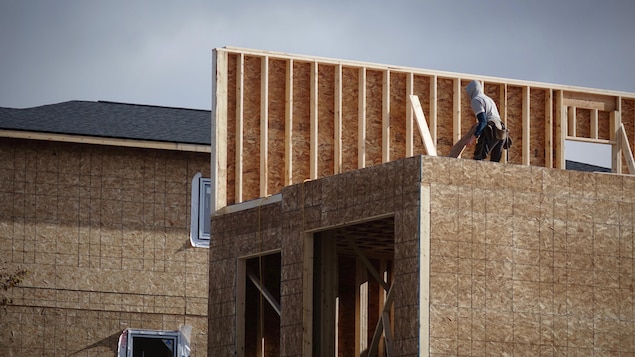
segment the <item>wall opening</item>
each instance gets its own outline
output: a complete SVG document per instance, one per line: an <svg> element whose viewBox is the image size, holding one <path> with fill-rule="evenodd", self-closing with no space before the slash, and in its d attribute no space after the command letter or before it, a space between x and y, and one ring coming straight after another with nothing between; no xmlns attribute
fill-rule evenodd
<svg viewBox="0 0 635 357"><path fill-rule="evenodd" d="M384 356L389 355L392 348L392 332L394 325L391 289L394 270L394 217L381 219L321 232L315 233L313 238L313 266L312 343L314 356L366 356L371 355Z"/></svg>
<svg viewBox="0 0 635 357"><path fill-rule="evenodd" d="M238 322L237 331L243 331L242 335L237 336L237 350L239 356L280 356L280 312L281 252L276 252L239 260L239 284L240 288L237 296L238 304L237 314Z"/></svg>
<svg viewBox="0 0 635 357"><path fill-rule="evenodd" d="M587 171L611 172L612 160L612 146L609 144L593 143L571 140L565 140L565 151L566 169L570 170Z"/></svg>

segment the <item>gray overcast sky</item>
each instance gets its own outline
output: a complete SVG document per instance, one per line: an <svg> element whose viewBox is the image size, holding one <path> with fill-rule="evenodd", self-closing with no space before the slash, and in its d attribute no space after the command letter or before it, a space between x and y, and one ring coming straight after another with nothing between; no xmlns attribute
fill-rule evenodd
<svg viewBox="0 0 635 357"><path fill-rule="evenodd" d="M297 1L186 1L0 0L0 106L20 108L73 100L107 100L143 104L209 109L211 105L211 50L216 47L233 46L491 76L635 92L635 0L569 0L493 1L453 0L365 1L343 0Z"/></svg>
<svg viewBox="0 0 635 357"><path fill-rule="evenodd" d="M635 92L635 1L629 0L482 0L425 0L363 1L349 0L283 1L235 0L231 1L95 0L0 0L0 107L22 108L71 100L107 100L131 103L206 109L211 107L211 50L216 47L233 46L491 76Z"/></svg>

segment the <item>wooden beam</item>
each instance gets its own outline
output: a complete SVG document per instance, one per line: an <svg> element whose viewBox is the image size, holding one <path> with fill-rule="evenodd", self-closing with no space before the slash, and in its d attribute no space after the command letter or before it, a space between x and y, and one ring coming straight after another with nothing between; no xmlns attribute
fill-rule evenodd
<svg viewBox="0 0 635 357"><path fill-rule="evenodd" d="M349 234L345 233L344 235L348 243L355 252L366 268L377 281L385 290L389 290L389 286L365 255L359 248L356 244L354 240Z"/></svg>
<svg viewBox="0 0 635 357"><path fill-rule="evenodd" d="M438 76L434 75L430 77L430 134L435 148L438 140L437 133L437 112L438 114L437 107L437 77Z"/></svg>
<svg viewBox="0 0 635 357"><path fill-rule="evenodd" d="M466 132L460 140L456 142L450 150L447 156L448 157L458 158L464 150L467 144L474 134L479 123L475 123L468 132Z"/></svg>
<svg viewBox="0 0 635 357"><path fill-rule="evenodd" d="M576 107L567 107L568 125L568 136L576 137L577 135L576 129L577 127L577 117L576 119L577 112Z"/></svg>
<svg viewBox="0 0 635 357"><path fill-rule="evenodd" d="M338 174L342 172L342 155L343 151L342 146L342 119L342 65L340 64L335 67L334 90L334 141L334 174Z"/></svg>
<svg viewBox="0 0 635 357"><path fill-rule="evenodd" d="M507 107L508 109L507 100L507 84L500 84L499 91L499 114L501 115L501 119L507 128ZM503 157L501 159L502 164L508 162L508 150L505 150Z"/></svg>
<svg viewBox="0 0 635 357"><path fill-rule="evenodd" d="M431 190L429 184L422 184L420 188L419 223L419 230L420 234L419 239L419 309L418 324L419 330L418 334L419 342L419 356L424 357L429 357L430 347L430 259L431 213Z"/></svg>
<svg viewBox="0 0 635 357"><path fill-rule="evenodd" d="M545 158L545 167L549 168L553 168L553 89L546 89L545 92L545 146L544 150Z"/></svg>
<svg viewBox="0 0 635 357"><path fill-rule="evenodd" d="M359 104L358 105L358 168L364 168L366 165L366 95L366 68L362 66L359 70L358 97Z"/></svg>
<svg viewBox="0 0 635 357"><path fill-rule="evenodd" d="M260 292L263 296L269 303L270 305L279 316L281 316L281 309L280 304L264 285L262 285L259 278L252 272L248 270L247 275L248 277L254 285Z"/></svg>
<svg viewBox="0 0 635 357"><path fill-rule="evenodd" d="M389 326L389 320L385 325L383 320L389 317L388 311L389 311L393 301L394 297L393 288L394 284L390 286L390 287L384 304L379 315L379 317L369 349L368 356L377 356L380 339L382 334L384 330L384 326ZM392 356L392 354L388 354L388 356ZM390 348L392 352L392 345ZM392 336L390 332L388 333Z"/></svg>
<svg viewBox="0 0 635 357"><path fill-rule="evenodd" d="M424 146L428 155L431 156L437 156L436 148L430 134L421 105L419 101L418 96L414 95L409 95L409 102L411 109L407 110L413 110L416 121L421 135Z"/></svg>
<svg viewBox="0 0 635 357"><path fill-rule="evenodd" d="M522 164L528 166L530 165L531 159L531 150L530 143L531 145L530 127L530 89L527 85L522 88Z"/></svg>
<svg viewBox="0 0 635 357"><path fill-rule="evenodd" d="M565 169L565 139L567 132L566 109L563 103L563 92L559 90L555 91L556 115L554 147L555 153L555 168L561 169Z"/></svg>
<svg viewBox="0 0 635 357"><path fill-rule="evenodd" d="M461 139L461 135L461 78L455 78L453 84L454 84L453 91L453 134L452 141L455 142Z"/></svg>
<svg viewBox="0 0 635 357"><path fill-rule="evenodd" d="M563 105L571 107L574 107L586 109L595 109L603 111L616 111L619 105L615 96L610 96L585 92L564 91L563 96Z"/></svg>
<svg viewBox="0 0 635 357"><path fill-rule="evenodd" d="M390 162L390 141L391 137L390 124L390 71L386 70L383 74L382 95L383 100L382 111L382 163Z"/></svg>
<svg viewBox="0 0 635 357"><path fill-rule="evenodd" d="M626 131L622 122L618 129L618 134L620 145L620 149L624 155L625 160L630 174L635 176L635 162Z"/></svg>
<svg viewBox="0 0 635 357"><path fill-rule="evenodd" d="M260 197L266 197L268 193L268 120L268 100L269 102L268 94L269 60L267 56L261 57L261 95L260 142Z"/></svg>
<svg viewBox="0 0 635 357"><path fill-rule="evenodd" d="M313 307L314 263L314 237L312 233L303 233L303 261L302 284L303 290L302 299L303 303L302 316L303 320L302 337L302 356L313 356Z"/></svg>
<svg viewBox="0 0 635 357"><path fill-rule="evenodd" d="M318 99L318 78L319 80L318 71L319 66L317 61L311 62L310 88L310 179L313 180L318 177L318 153L319 143L318 120Z"/></svg>
<svg viewBox="0 0 635 357"><path fill-rule="evenodd" d="M9 138L59 142L75 143L82 144L99 145L161 150L179 151L201 153L211 153L211 146L202 144L193 144L173 142L161 142L144 140L113 138L109 138L81 135L60 134L39 132L29 131L0 129L0 138Z"/></svg>
<svg viewBox="0 0 635 357"><path fill-rule="evenodd" d="M239 203L243 201L243 159L244 149L243 145L244 119L244 66L245 62L244 58L244 54L240 53L237 62L236 107L235 144L235 183L234 188L235 202Z"/></svg>
<svg viewBox="0 0 635 357"><path fill-rule="evenodd" d="M414 122L413 110L409 109L406 109L406 157L411 157L414 153L414 149L413 145L414 141ZM406 95L408 98L413 95L414 87L414 73L408 73L406 77Z"/></svg>
<svg viewBox="0 0 635 357"><path fill-rule="evenodd" d="M621 123L621 99L617 110L610 113L610 140L616 143L612 147L612 172L615 173L621 174L623 169L622 166L622 149L619 140L618 131L620 127Z"/></svg>
<svg viewBox="0 0 635 357"><path fill-rule="evenodd" d="M367 343L368 327L367 311L368 307L368 282L367 271L364 265L360 259L356 258L356 293L355 300L356 304L355 309L356 322L355 325L355 355L360 356L361 352L367 350L368 342Z"/></svg>
<svg viewBox="0 0 635 357"><path fill-rule="evenodd" d="M291 185L293 182L293 143L292 139L293 135L293 77L294 63L293 59L288 59L286 63L287 63L285 79L286 84L285 89L285 159L284 182L285 186Z"/></svg>
<svg viewBox="0 0 635 357"><path fill-rule="evenodd" d="M218 50L213 50L212 72L214 76L212 81L211 126L211 169L212 187L210 200L212 206L211 211L213 214L217 209L227 206L227 100L228 80L227 75L228 71L227 64L228 60L226 51Z"/></svg>
<svg viewBox="0 0 635 357"><path fill-rule="evenodd" d="M598 137L598 130L599 132L598 123L598 114L599 114L597 109L592 109L590 113L590 135L591 139L597 139Z"/></svg>

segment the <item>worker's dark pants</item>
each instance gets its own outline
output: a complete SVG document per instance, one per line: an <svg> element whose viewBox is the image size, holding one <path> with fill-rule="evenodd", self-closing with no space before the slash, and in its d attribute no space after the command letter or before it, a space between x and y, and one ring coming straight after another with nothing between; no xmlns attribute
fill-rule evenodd
<svg viewBox="0 0 635 357"><path fill-rule="evenodd" d="M474 160L484 160L488 154L491 154L490 161L499 162L501 159L503 151L503 145L506 140L500 140L495 138L494 133L492 126L488 124L483 131L479 137L475 148L474 155Z"/></svg>

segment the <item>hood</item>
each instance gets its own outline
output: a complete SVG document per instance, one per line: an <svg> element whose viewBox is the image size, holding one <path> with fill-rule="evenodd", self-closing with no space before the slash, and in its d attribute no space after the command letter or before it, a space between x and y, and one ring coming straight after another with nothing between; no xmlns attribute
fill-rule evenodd
<svg viewBox="0 0 635 357"><path fill-rule="evenodd" d="M479 94L483 94L483 90L480 82L476 80L474 80L468 84L465 89L470 98L471 99L472 99Z"/></svg>

